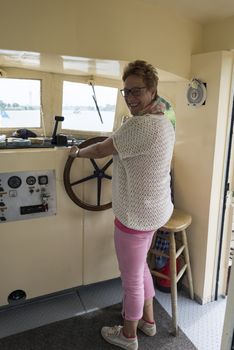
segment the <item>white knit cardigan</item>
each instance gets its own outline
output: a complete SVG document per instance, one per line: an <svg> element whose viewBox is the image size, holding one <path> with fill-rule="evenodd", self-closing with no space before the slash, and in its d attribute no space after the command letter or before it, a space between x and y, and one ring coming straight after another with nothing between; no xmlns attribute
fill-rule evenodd
<svg viewBox="0 0 234 350"><path fill-rule="evenodd" d="M171 162L175 138L174 128L169 120L163 115L157 115L150 114L142 116L135 116L131 118L120 127L112 136L113 142L118 154L113 156L112 202L114 215L118 218L121 223L130 228L138 230L156 230L165 224L172 214L173 206L171 199L170 172Z"/></svg>

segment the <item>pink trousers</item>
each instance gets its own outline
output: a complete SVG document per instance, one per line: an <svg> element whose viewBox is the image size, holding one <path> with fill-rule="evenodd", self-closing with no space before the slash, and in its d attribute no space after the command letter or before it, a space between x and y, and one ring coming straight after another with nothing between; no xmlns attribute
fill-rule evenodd
<svg viewBox="0 0 234 350"><path fill-rule="evenodd" d="M114 237L115 241L115 247L121 276L123 291L123 308L122 312L124 319L132 321L142 319L144 302L146 299L153 298L155 294L153 280L146 261L148 251L150 247L154 232L130 233L124 232L115 225L115 233Z"/></svg>

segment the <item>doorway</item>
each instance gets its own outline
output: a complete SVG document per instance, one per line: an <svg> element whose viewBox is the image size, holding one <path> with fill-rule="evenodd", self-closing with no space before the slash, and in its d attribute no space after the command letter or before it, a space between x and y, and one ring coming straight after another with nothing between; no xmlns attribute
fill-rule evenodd
<svg viewBox="0 0 234 350"><path fill-rule="evenodd" d="M215 300L217 300L219 295L227 295L231 269L233 260L234 244L234 175L234 139L233 135L234 129L234 96L233 94L232 104L227 137L226 167L224 174L224 178L223 195L221 215L220 232L220 242L218 250L217 269L216 281L215 290Z"/></svg>

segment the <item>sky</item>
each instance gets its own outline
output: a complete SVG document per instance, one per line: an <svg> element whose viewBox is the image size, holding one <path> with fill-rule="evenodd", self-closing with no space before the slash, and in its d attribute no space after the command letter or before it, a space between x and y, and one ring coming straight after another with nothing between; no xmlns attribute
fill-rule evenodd
<svg viewBox="0 0 234 350"><path fill-rule="evenodd" d="M17 79L1 78L0 81L0 100L6 103L12 103L16 102L20 104L40 105L40 99L39 101L40 91L40 80L21 79Z"/></svg>
<svg viewBox="0 0 234 350"><path fill-rule="evenodd" d="M87 84L69 82L65 81L64 84L64 105L88 105L93 104L93 98L92 100L93 91L91 86ZM117 89L108 87L98 86L94 86L94 88L98 104L104 106L107 104L116 104L117 93Z"/></svg>

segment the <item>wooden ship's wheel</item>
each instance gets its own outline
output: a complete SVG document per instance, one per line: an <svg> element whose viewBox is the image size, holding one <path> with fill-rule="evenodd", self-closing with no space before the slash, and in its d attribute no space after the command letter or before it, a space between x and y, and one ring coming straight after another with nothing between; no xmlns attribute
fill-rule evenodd
<svg viewBox="0 0 234 350"><path fill-rule="evenodd" d="M73 162L77 162L78 158L68 157L65 165L63 177L64 183L65 188L68 195L74 203L86 210L95 211L99 211L108 209L112 207L112 202L101 204L102 180L105 179L111 180L113 176L106 174L106 170L109 168L113 161L112 157L104 166L100 168L94 158L88 160L92 163L93 169L93 173L88 176L78 180L71 182L70 178L71 174L71 169ZM75 187L82 183L89 181L95 179L96 179L97 185L97 196L96 205L87 203L79 198L78 197L74 190ZM80 144L78 148L84 148L95 143L104 141L108 137L95 137L87 140Z"/></svg>

